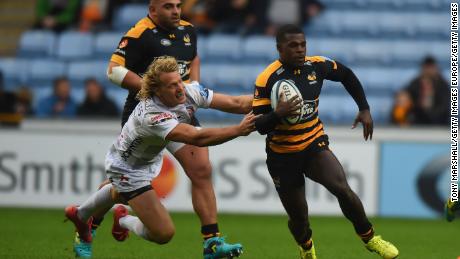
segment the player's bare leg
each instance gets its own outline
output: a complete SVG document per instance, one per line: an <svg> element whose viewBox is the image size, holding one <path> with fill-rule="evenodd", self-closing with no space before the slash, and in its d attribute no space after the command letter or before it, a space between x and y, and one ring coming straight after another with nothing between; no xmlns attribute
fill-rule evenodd
<svg viewBox="0 0 460 259"><path fill-rule="evenodd" d="M314 154L314 156L309 160L307 174L309 178L321 184L331 192L338 200L342 211L346 218L352 222L356 232L366 245L367 249L380 255L384 258L396 258L399 253L396 247L389 242L384 240L379 236L374 236L374 231L372 225L369 221L364 210L362 203L359 198L349 186L342 166L333 153L329 150L324 150Z"/></svg>
<svg viewBox="0 0 460 259"><path fill-rule="evenodd" d="M238 256L242 251L242 246L239 244L227 244L220 235L217 222L217 210L216 199L212 183L212 168L209 159L209 152L207 147L200 147L189 145L185 145L174 153L175 158L179 161L185 172L191 181L192 204L196 213L200 219L204 241L204 254L205 258L222 258L219 256ZM216 246L215 250L209 250L210 246Z"/></svg>
<svg viewBox="0 0 460 259"><path fill-rule="evenodd" d="M174 156L179 162L183 168L186 174L190 179L192 184L191 189L193 206L196 213L199 216L202 226L213 224L217 223L217 208L215 195L212 183L212 168L209 159L209 152L207 147L200 147L189 145L185 145L174 153Z"/></svg>
<svg viewBox="0 0 460 259"><path fill-rule="evenodd" d="M127 214L127 211L124 211L118 207L124 205L118 205L115 210L121 211L124 215L115 214L115 220L119 220L114 224L118 223L120 227L128 229L146 240L160 244L165 244L169 242L175 233L175 228L169 214L158 198L154 190L149 190L128 201L128 203L138 217Z"/></svg>

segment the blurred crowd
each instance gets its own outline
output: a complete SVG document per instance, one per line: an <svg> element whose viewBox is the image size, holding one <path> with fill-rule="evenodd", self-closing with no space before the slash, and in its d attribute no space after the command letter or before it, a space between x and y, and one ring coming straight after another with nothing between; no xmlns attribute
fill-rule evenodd
<svg viewBox="0 0 460 259"><path fill-rule="evenodd" d="M120 112L114 101L107 96L103 87L95 78L89 78L85 80L85 96L83 102L77 103L71 94L72 87L69 80L64 77L59 77L53 81L53 89L50 95L38 100L34 100L32 92L25 86L20 86L16 92L4 91L1 83L0 86L0 114L10 113L14 114L18 114L22 116L33 116L41 118L72 118L76 117L93 118L117 118ZM33 102L38 101L37 109L33 110ZM2 77L0 72L0 78Z"/></svg>
<svg viewBox="0 0 460 259"><path fill-rule="evenodd" d="M307 25L325 9L325 5L317 0L183 0L182 11L183 18L193 23L200 34L217 33L215 32L238 34L242 36L254 34L274 35L278 25L289 23L300 25ZM69 80L64 77L58 78L54 81L52 94L40 100L35 100L32 93L27 86L18 87L16 92L7 92L2 89L3 78L0 70L0 114L13 113L23 116L71 118L76 117L119 117L119 108L106 94L103 86L95 78L88 78L85 82L85 97L82 103L77 103L71 95L72 86ZM422 61L419 74L406 86L395 94L391 115L388 121L395 125L404 127L412 125L448 125L450 108L449 87L447 82L442 76L436 60L429 56ZM149 0L37 0L36 11L36 21L33 28L51 30L57 33L71 29L76 29L83 32L95 32L111 30L112 19L121 5L129 3L148 4Z"/></svg>
<svg viewBox="0 0 460 259"><path fill-rule="evenodd" d="M239 33L243 35L252 34L264 34L273 35L278 25L289 23L304 25L319 14L326 7L318 0L214 0L183 0L183 18L193 23L201 34L206 34L211 32ZM150 0L42 0L37 0L36 18L35 29L49 29L59 33L70 28L77 28L81 31L98 31L110 29L113 16L120 5L131 3L148 4Z"/></svg>

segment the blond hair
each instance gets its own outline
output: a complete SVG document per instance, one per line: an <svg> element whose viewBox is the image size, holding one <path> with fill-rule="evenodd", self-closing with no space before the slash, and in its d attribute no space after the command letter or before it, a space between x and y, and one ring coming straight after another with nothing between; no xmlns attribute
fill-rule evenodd
<svg viewBox="0 0 460 259"><path fill-rule="evenodd" d="M155 58L153 62L149 66L141 81L141 89L137 95L137 99L142 101L152 97L154 94L154 88L161 86L163 82L160 81L160 77L161 73L178 72L178 64L175 58L170 56L160 56L162 57Z"/></svg>

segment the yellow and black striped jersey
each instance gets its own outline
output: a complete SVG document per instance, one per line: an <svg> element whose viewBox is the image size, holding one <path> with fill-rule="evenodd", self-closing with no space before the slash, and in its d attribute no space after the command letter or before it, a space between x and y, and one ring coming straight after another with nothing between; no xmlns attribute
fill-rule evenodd
<svg viewBox="0 0 460 259"><path fill-rule="evenodd" d="M301 93L303 99L304 113L300 122L294 125L290 125L281 123L277 124L274 130L267 134L267 147L277 153L289 153L302 151L310 145L317 138L325 134L322 122L319 118L318 111L319 97L323 83L325 79L336 81L340 81L341 76L341 72L335 61L325 57L317 56L310 57L306 56L304 66L295 68L284 65L278 60L269 65L256 79L253 104L253 110L255 114L265 114L272 111L270 97L271 91L273 86L278 80L285 79L293 80Z"/></svg>
<svg viewBox="0 0 460 259"><path fill-rule="evenodd" d="M180 22L180 26L173 30L166 30L158 26L147 16L140 20L122 37L117 48L111 57L111 61L126 67L126 68L142 77L145 72L154 59L161 56L167 55L175 57L179 65L179 71L183 80L187 82L189 79L191 62L197 55L197 39L196 32L192 24L182 20ZM138 102L135 98L136 94L130 92L126 101L122 117L123 122L125 122Z"/></svg>

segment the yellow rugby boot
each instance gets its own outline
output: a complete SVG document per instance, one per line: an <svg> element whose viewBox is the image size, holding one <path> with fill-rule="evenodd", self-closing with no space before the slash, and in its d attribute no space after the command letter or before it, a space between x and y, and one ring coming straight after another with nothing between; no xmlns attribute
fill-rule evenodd
<svg viewBox="0 0 460 259"><path fill-rule="evenodd" d="M392 259L396 258L399 254L398 250L394 245L389 242L382 239L381 236L374 236L365 246L369 251L374 252L380 255L382 258L387 259Z"/></svg>
<svg viewBox="0 0 460 259"><path fill-rule="evenodd" d="M300 252L300 258L303 259L317 259L315 250L314 243L312 243L312 247L308 250L306 250L301 246L299 246Z"/></svg>

